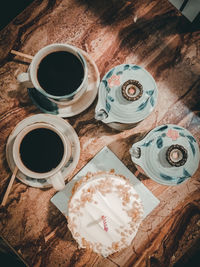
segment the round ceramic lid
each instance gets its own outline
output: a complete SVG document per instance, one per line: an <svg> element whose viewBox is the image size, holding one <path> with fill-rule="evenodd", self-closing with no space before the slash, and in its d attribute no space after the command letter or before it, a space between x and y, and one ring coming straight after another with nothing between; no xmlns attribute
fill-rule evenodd
<svg viewBox="0 0 200 267"><path fill-rule="evenodd" d="M192 176L198 168L200 155L199 154L199 148L197 142L190 132L184 128L176 125L169 124L165 125L159 126L151 131L147 135L144 139L133 145L130 151L132 155L132 161L141 166L147 175L154 180L159 183L167 185L174 185L179 184L183 182ZM140 149L138 158L133 155L136 148ZM169 154L170 154L175 164L173 165L168 158ZM178 161L181 162L180 166L176 166Z"/></svg>
<svg viewBox="0 0 200 267"><path fill-rule="evenodd" d="M107 114L107 118L102 119L105 122L135 123L144 119L151 113L154 108L156 104L158 92L157 91L157 87L155 81L149 72L143 68L139 66L132 64L123 64L115 67L110 70L103 78L100 84L99 91L99 98L96 109L96 115L100 110L104 110Z"/></svg>

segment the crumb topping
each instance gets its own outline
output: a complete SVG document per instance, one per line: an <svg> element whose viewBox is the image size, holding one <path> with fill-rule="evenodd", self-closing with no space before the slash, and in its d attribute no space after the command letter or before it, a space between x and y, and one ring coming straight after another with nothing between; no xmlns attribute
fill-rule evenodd
<svg viewBox="0 0 200 267"><path fill-rule="evenodd" d="M116 175L112 169L110 172L89 173L74 185L70 199L69 204L68 226L71 231L73 236L77 241L80 247L91 249L97 253L106 256L122 249L129 245L137 232L139 226L141 222L143 214L143 208L138 195L133 187L125 177L121 175ZM105 229L105 222L106 224L106 232Z"/></svg>

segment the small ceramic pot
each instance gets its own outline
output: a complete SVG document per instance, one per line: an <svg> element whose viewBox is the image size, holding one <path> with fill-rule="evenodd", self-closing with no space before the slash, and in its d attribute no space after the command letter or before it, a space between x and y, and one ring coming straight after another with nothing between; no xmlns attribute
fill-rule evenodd
<svg viewBox="0 0 200 267"><path fill-rule="evenodd" d="M99 86L98 101L95 111L95 118L105 123L109 126L113 128L118 130L122 130L129 129L135 127L137 123L145 119L153 110L156 104L157 98L158 93L156 84L152 76L143 68L139 66L131 64L123 64L115 67L108 72L103 78Z"/></svg>
<svg viewBox="0 0 200 267"><path fill-rule="evenodd" d="M199 164L199 148L197 142L190 132L184 128L176 125L169 124L160 126L159 126L148 133L145 138L138 142L133 144L130 150L131 157L132 161L138 165L143 169L147 176L159 183L167 185L176 185L181 183L185 181L193 175L197 169Z"/></svg>

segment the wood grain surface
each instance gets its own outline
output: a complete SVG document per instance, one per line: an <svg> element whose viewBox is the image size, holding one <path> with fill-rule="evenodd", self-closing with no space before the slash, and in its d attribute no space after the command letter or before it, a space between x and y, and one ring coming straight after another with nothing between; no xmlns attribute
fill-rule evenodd
<svg viewBox="0 0 200 267"><path fill-rule="evenodd" d="M56 193L54 189L43 190L26 186L17 179L14 184L5 207L0 207L0 233L4 238L26 262L28 266L96 266L100 267L133 266L158 266L167 267L186 262L185 258L191 256L194 249L199 248L200 226L200 168L187 182L177 186L163 186L153 181L137 169L130 159L129 150L132 144L143 137L150 130L159 125L169 123L177 124L189 130L200 145L200 31L197 26L191 24L166 0L137 0L133 1L117 0L36 0L0 32L0 196L2 200L11 176L11 172L7 164L5 150L7 138L17 123L28 116L41 113L31 102L26 89L19 85L16 79L17 75L28 68L29 62L9 52L13 49L31 55L46 45L58 42L72 44L86 51L94 60L98 67L101 77L111 68L121 63L134 63L147 69L154 78L157 84L159 93L158 102L155 109L146 119L130 130L119 132L94 119L94 110L97 102L97 98L87 110L66 120L73 126L79 137L81 146L81 156L76 169L69 179L77 172L100 150L107 145L160 201L159 205L142 223L137 234L130 247L105 258L84 249L79 249L68 228L66 219L50 202L51 197Z"/></svg>

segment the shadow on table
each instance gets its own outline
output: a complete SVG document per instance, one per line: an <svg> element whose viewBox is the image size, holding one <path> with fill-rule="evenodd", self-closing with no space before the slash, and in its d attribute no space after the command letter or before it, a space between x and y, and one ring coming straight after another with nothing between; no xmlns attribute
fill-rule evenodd
<svg viewBox="0 0 200 267"><path fill-rule="evenodd" d="M97 19L101 24L113 27L122 23L118 33L119 44L118 55L122 51L129 51L130 54L136 55L138 64L144 64L148 71L150 69L155 81L162 80L163 75L170 74L171 78L175 76L177 81L174 81L174 78L168 79L164 78L164 89L170 88L170 91L178 95L178 101L183 102L192 111L199 116L199 108L198 106L199 98L192 97L199 91L197 86L199 78L195 79L199 72L199 56L198 58L199 48L198 44L200 25L200 19L195 20L193 24L189 21L169 3L162 1L158 1L155 5L155 1L121 1L113 0L109 1L103 0L98 0L94 1L90 0L75 0L81 5L92 11L96 15ZM186 85L185 80L182 75L183 70L187 75L188 79L190 79L189 73L192 71L195 74L189 85ZM178 118L173 118L178 122L181 120ZM173 71L177 71L174 76ZM124 59L121 60L122 64Z"/></svg>
<svg viewBox="0 0 200 267"><path fill-rule="evenodd" d="M156 68L156 77L160 77L164 70L176 65L183 59L187 52L187 48L184 52L184 45L190 45L195 41L192 38L193 34L194 36L199 32L187 19L182 16L177 16L176 11L169 11L161 15L157 15L151 19L147 19L144 17L139 18L137 21L130 24L124 28L120 30L119 35L119 39L122 40L120 46L121 49L125 48L135 52L141 60L145 57L150 57L159 47L163 47L163 49L159 55L158 54L149 65L152 68L156 66L155 64L156 62L159 67ZM178 34L179 40L173 44L173 40ZM166 43L170 40L171 38L171 44ZM167 50L167 55L162 52L166 52ZM162 64L160 62L162 57Z"/></svg>
<svg viewBox="0 0 200 267"><path fill-rule="evenodd" d="M27 266L17 254L4 239L0 236L0 258L1 264L6 264L1 266L12 267L23 267Z"/></svg>
<svg viewBox="0 0 200 267"><path fill-rule="evenodd" d="M108 147L124 164L140 181L151 179L145 175L140 166L136 166L136 164L132 162L130 153L129 151L133 143L139 142L139 141L143 139L148 132L147 130L146 132L142 132L123 138L121 138L109 144ZM122 153L123 150L123 155ZM136 173L137 171L137 175Z"/></svg>
<svg viewBox="0 0 200 267"><path fill-rule="evenodd" d="M68 228L67 220L65 216L50 202L49 201L48 219L47 217L49 227L53 230L51 231L55 231L56 238L58 238L65 241L68 241L76 246L76 242L72 236L72 235L69 229Z"/></svg>
<svg viewBox="0 0 200 267"><path fill-rule="evenodd" d="M81 5L85 5L86 9L90 9L96 16L99 21L104 25L111 25L117 22L119 22L127 18L127 17L132 15L137 8L138 4L134 2L136 1L118 0L75 0Z"/></svg>

